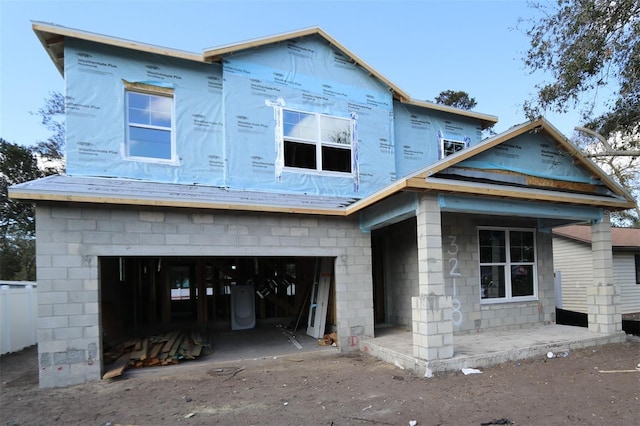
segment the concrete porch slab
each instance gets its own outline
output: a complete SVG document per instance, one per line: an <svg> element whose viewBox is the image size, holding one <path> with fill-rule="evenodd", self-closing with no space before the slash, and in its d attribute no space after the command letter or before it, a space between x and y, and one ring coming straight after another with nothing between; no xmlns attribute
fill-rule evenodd
<svg viewBox="0 0 640 426"><path fill-rule="evenodd" d="M591 332L586 328L554 324L529 327L515 330L503 331L482 332L471 334L453 335L454 355L451 359L428 361L414 357L413 350L412 332L403 328L386 328L376 329L376 338L361 338L357 344L361 351L402 368L407 369L428 377L438 372L459 370L463 368L478 368L543 355L549 352L558 353L591 346L624 342L626 338L626 333L601 334Z"/></svg>

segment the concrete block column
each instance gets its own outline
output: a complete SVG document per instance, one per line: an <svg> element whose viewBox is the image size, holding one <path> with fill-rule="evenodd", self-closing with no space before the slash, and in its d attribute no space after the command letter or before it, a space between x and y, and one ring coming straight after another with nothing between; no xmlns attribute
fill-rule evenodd
<svg viewBox="0 0 640 426"><path fill-rule="evenodd" d="M622 325L620 309L620 296L615 286L610 285L608 286L592 286L587 289L588 319L588 325L589 331L596 333L613 333L622 331Z"/></svg>
<svg viewBox="0 0 640 426"><path fill-rule="evenodd" d="M602 222L591 224L593 270L593 286L587 289L588 325L590 331L598 333L610 333L622 331L622 323L620 307L620 297L613 278L613 264L610 219L606 213Z"/></svg>
<svg viewBox="0 0 640 426"><path fill-rule="evenodd" d="M453 356L453 339L452 306L451 296L445 296L445 283L443 271L442 234L441 213L439 204L436 196L426 194L420 196L417 211L417 236L419 296L412 298L412 318L413 348L414 356L428 361L432 360L449 358Z"/></svg>

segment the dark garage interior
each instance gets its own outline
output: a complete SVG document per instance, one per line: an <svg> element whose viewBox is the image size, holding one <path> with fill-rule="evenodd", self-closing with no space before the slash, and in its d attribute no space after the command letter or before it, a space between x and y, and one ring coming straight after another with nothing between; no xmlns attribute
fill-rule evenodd
<svg viewBox="0 0 640 426"><path fill-rule="evenodd" d="M101 318L105 365L112 361L111 351L130 342L139 350L150 341L149 348L159 334L174 338L177 332L192 345L199 344L205 347L202 354L213 354L222 349L269 345L270 336L287 335L298 346L295 336L310 342L310 325L320 336L335 330L335 304L333 286L333 259L309 257L101 257L99 261L99 274ZM325 294L318 288L323 276L331 277ZM317 311L318 298L323 298L327 311ZM242 338L242 345L228 342ZM330 267L329 273L323 270Z"/></svg>

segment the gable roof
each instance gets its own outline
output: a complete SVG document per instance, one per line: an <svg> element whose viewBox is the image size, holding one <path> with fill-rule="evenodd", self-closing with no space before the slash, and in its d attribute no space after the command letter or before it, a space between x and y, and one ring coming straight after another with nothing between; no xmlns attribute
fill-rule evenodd
<svg viewBox="0 0 640 426"><path fill-rule="evenodd" d="M33 21L32 26L35 33L60 73L64 77L64 43L65 37L70 37L118 47L151 53L204 63L220 62L226 56L268 45L315 35L320 37L351 60L355 64L361 67L371 75L385 84L392 93L394 99L404 103L479 120L483 129L487 128L499 121L496 116L452 107L431 102L412 99L407 93L366 63L319 27L314 27L246 41L205 49L202 54L193 53L94 33L60 26L55 24Z"/></svg>
<svg viewBox="0 0 640 426"><path fill-rule="evenodd" d="M486 196L557 203L567 203L577 205L605 208L612 210L624 210L636 207L635 200L628 192L585 156L565 137L545 119L543 118L515 126L502 133L487 139L473 146L446 157L410 175L391 184L371 196L357 202L349 208L356 209L363 208L400 191L440 191L438 192ZM524 176L524 184L514 186L508 182L488 182L477 179L461 179L449 178L445 173L464 161L528 132L545 132L560 148L569 153L577 166L585 170L608 190L610 194L597 194L584 191L593 185L567 183Z"/></svg>
<svg viewBox="0 0 640 426"><path fill-rule="evenodd" d="M611 227L611 240L613 248L640 248L640 228L619 228ZM591 227L583 225L572 225L553 229L552 233L561 236L587 244L591 244Z"/></svg>

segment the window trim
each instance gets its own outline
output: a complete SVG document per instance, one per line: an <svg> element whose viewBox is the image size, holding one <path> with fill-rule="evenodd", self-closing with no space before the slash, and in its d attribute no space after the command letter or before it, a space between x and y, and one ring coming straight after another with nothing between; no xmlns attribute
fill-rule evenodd
<svg viewBox="0 0 640 426"><path fill-rule="evenodd" d="M538 301L538 284L537 237L535 228L507 227L483 226L477 228L478 267L478 272L480 291L479 297L481 305L534 301ZM501 231L505 232L505 262L490 262L482 263L480 257L480 232L487 230L496 231ZM505 292L505 297L487 298L482 298L482 275L481 271L483 266L493 266L491 265L504 266ZM511 243L510 234L512 231L521 232L531 232L533 237L533 262L511 262L511 252L510 247ZM525 296L512 296L513 288L510 271L516 266L532 266L533 272L533 294Z"/></svg>
<svg viewBox="0 0 640 426"><path fill-rule="evenodd" d="M133 83L123 80L124 88L124 103L125 107L124 120L124 141L122 151L122 156L124 160L157 164L172 165L179 165L179 159L177 154L176 139L176 123L175 104L174 89L170 88L142 83ZM151 96L169 98L171 101L171 127L147 125L149 126L136 125L132 125L129 119L129 93L136 93ZM166 159L162 158L129 155L130 131L131 127L159 130L164 130L170 132L170 158Z"/></svg>
<svg viewBox="0 0 640 426"><path fill-rule="evenodd" d="M354 146L352 136L354 133L354 120L351 118L319 113L291 108L280 108L280 120L283 124L281 137L283 161L283 171L296 173L315 174L325 176L353 177L355 172L353 161ZM286 111L315 116L315 139L293 137L285 135L284 116ZM315 168L309 168L290 166L286 165L286 146L287 142L308 145L313 145L315 149ZM349 126L349 133L347 143L334 142L322 140L322 118L336 119L342 121L347 122ZM349 152L350 164L350 171L347 172L323 169L323 147L341 149Z"/></svg>
<svg viewBox="0 0 640 426"><path fill-rule="evenodd" d="M440 145L441 159L447 157L467 148L468 146L467 141L447 138L440 138ZM455 150L455 151L448 154L445 153L445 143L461 144L463 146L459 149Z"/></svg>

